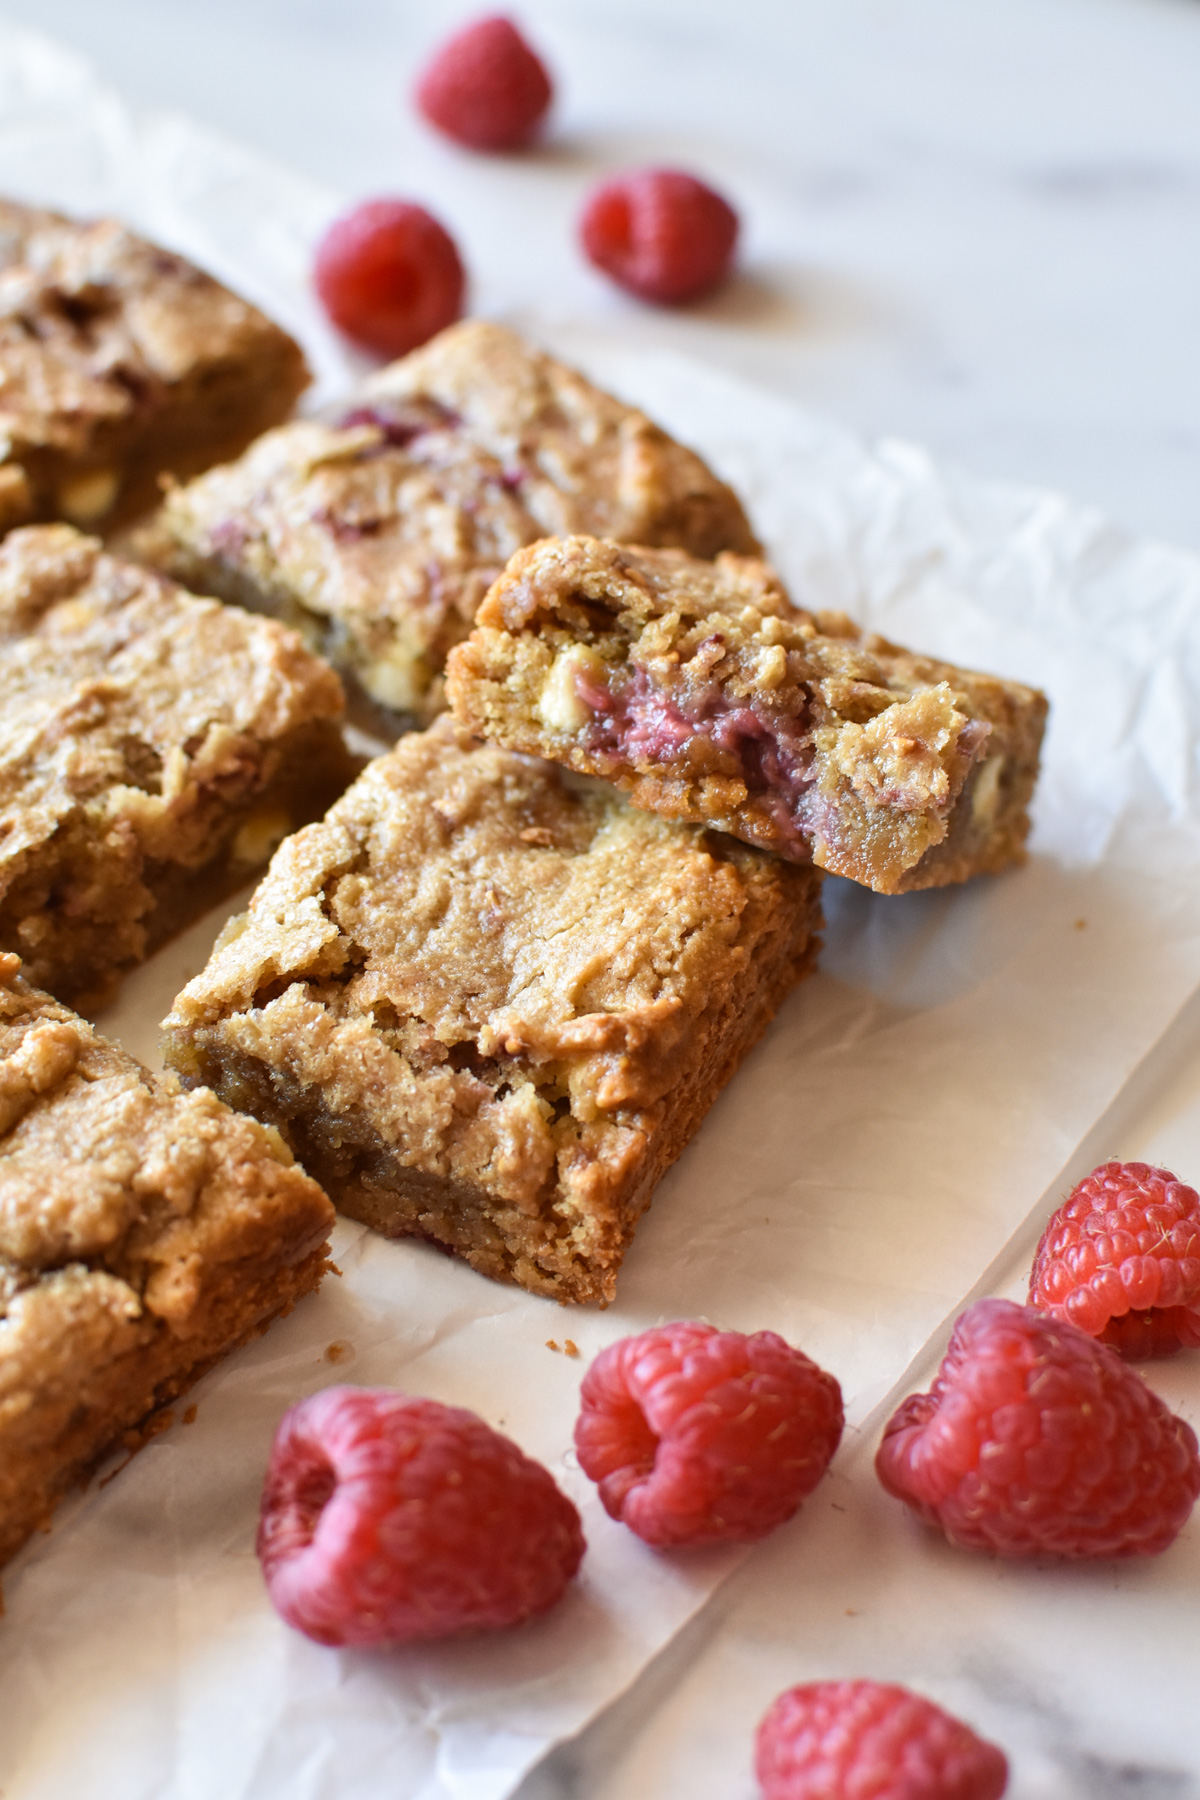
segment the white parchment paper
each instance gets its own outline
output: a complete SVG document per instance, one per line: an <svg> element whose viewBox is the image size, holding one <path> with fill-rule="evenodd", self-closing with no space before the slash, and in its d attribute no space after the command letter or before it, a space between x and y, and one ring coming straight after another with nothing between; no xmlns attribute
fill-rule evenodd
<svg viewBox="0 0 1200 1800"><path fill-rule="evenodd" d="M963 890L883 900L831 881L823 972L796 993L659 1191L608 1312L571 1311L492 1284L420 1245L391 1245L352 1225L338 1228L339 1278L195 1389L198 1417L159 1438L104 1488L96 1484L8 1569L0 1637L0 1790L7 1800L237 1800L500 1799L552 1744L580 1730L676 1634L738 1560L737 1553L656 1557L602 1515L568 1456L580 1369L605 1342L657 1320L687 1316L782 1332L839 1375L858 1425L1002 1250L1200 978L1200 825L1195 796L1200 690L1200 561L1121 538L1099 518L1052 495L993 488L947 475L908 445L868 451L843 432L759 392L672 358L636 356L578 332L577 357L698 447L739 485L800 600L843 607L912 646L1042 684L1054 706L1031 861L1019 872ZM582 1506L590 1547L581 1582L555 1615L506 1636L377 1656L320 1650L278 1623L266 1602L252 1548L259 1486L274 1423L293 1398L336 1380L391 1383L473 1407L551 1465ZM23 35L0 31L0 189L82 210L112 209L233 281L303 336L328 394L352 368L317 316L304 282L311 242L337 201L178 120L136 121L71 58ZM212 918L131 977L104 1027L151 1061L157 1024L181 983L202 965L220 920ZM572 1338L580 1358L547 1347Z"/></svg>

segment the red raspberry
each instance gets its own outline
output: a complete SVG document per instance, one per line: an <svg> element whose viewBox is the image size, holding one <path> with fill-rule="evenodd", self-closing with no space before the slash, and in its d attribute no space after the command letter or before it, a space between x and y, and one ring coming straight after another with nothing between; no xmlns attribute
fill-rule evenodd
<svg viewBox="0 0 1200 1800"><path fill-rule="evenodd" d="M1102 1165L1081 1181L1049 1222L1038 1246L1031 1275L1030 1304L1069 1322L1130 1358L1169 1354L1183 1346L1200 1348L1200 1196L1168 1171L1140 1163L1112 1162Z"/></svg>
<svg viewBox="0 0 1200 1800"><path fill-rule="evenodd" d="M789 1518L820 1480L839 1442L844 1421L838 1382L774 1333L720 1332L710 1325L683 1322L662 1327L614 1343L597 1358L584 1378L574 1440L582 1469L598 1486L605 1509L649 1543L661 1547L759 1539Z"/></svg>
<svg viewBox="0 0 1200 1800"><path fill-rule="evenodd" d="M981 1300L961 1314L931 1392L908 1397L887 1425L875 1462L882 1485L958 1544L1011 1556L1050 1554L1071 1557L1105 1557L1160 1553L1180 1532L1200 1491L1200 1462L1195 1435L1114 1352L1069 1324L1000 1298Z"/></svg>
<svg viewBox="0 0 1200 1800"><path fill-rule="evenodd" d="M720 194L685 172L651 169L629 173L600 185L587 200L580 222L581 243L589 260L627 290L653 303L674 304L698 297L723 281L732 266L739 226L737 214Z"/></svg>
<svg viewBox="0 0 1200 1800"><path fill-rule="evenodd" d="M534 136L552 101L552 85L544 64L508 18L495 16L482 18L448 40L429 63L415 89L416 104L426 119L450 138L471 149L489 151L518 149Z"/></svg>
<svg viewBox="0 0 1200 1800"><path fill-rule="evenodd" d="M1007 1787L1008 1765L1002 1752L931 1702L901 1687L867 1680L818 1682L794 1687L778 1697L763 1719L757 1733L756 1771L765 1800L998 1800Z"/></svg>
<svg viewBox="0 0 1200 1800"><path fill-rule="evenodd" d="M547 1471L469 1411L383 1389L326 1388L295 1406L281 1420L268 1465L257 1545L271 1599L284 1620L320 1643L362 1645L399 1643L516 1624L556 1603L579 1566L585 1546L578 1514Z"/></svg>
<svg viewBox="0 0 1200 1800"><path fill-rule="evenodd" d="M316 290L332 322L359 346L389 357L402 356L456 320L462 312L466 276L456 246L441 224L420 206L397 200L377 199L362 204L330 225L316 251L314 273Z"/></svg>

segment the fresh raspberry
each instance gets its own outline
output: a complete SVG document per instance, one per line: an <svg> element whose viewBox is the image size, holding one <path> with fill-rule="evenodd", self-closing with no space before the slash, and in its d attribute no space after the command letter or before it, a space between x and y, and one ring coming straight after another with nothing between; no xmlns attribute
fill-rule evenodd
<svg viewBox="0 0 1200 1800"><path fill-rule="evenodd" d="M552 101L552 85L545 66L508 17L484 17L449 39L435 55L419 79L415 92L416 104L426 119L450 138L471 149L486 151L514 150L532 140Z"/></svg>
<svg viewBox="0 0 1200 1800"><path fill-rule="evenodd" d="M1141 1163L1112 1162L1100 1166L1080 1182L1049 1222L1038 1247L1031 1275L1030 1304L1069 1322L1130 1358L1170 1354L1183 1346L1200 1348L1200 1196L1168 1171Z"/></svg>
<svg viewBox="0 0 1200 1800"><path fill-rule="evenodd" d="M866 1680L818 1682L794 1687L778 1697L761 1722L757 1733L756 1772L765 1800L998 1800L1007 1787L1008 1765L1003 1753L939 1707L899 1686Z"/></svg>
<svg viewBox="0 0 1200 1800"><path fill-rule="evenodd" d="M580 220L580 238L587 258L622 286L647 301L669 305L691 300L716 287L727 275L733 262L739 226L737 214L722 196L687 173L672 170L651 169L631 172L598 186L588 198Z"/></svg>
<svg viewBox="0 0 1200 1800"><path fill-rule="evenodd" d="M661 1547L759 1539L789 1518L820 1480L839 1442L844 1421L838 1382L774 1333L720 1332L710 1325L682 1322L617 1341L598 1356L583 1380L575 1440L581 1468L598 1486L605 1509L649 1543Z"/></svg>
<svg viewBox="0 0 1200 1800"><path fill-rule="evenodd" d="M341 1386L327 1389L295 1405L281 1420L268 1465L257 1545L271 1599L284 1620L320 1643L358 1646L397 1643L513 1625L554 1605L576 1572L585 1548L578 1512L545 1470L469 1411L388 1390Z"/></svg>
<svg viewBox="0 0 1200 1800"><path fill-rule="evenodd" d="M332 322L359 346L389 357L403 356L461 316L466 276L455 243L440 223L421 207L400 200L376 199L362 204L330 225L316 251L314 273L316 290Z"/></svg>
<svg viewBox="0 0 1200 1800"><path fill-rule="evenodd" d="M1161 1553L1185 1524L1200 1490L1200 1462L1195 1435L1114 1352L1067 1323L999 1298L979 1301L960 1316L931 1392L908 1397L887 1425L875 1462L882 1485L960 1545L1012 1556L1047 1554L1089 1558Z"/></svg>

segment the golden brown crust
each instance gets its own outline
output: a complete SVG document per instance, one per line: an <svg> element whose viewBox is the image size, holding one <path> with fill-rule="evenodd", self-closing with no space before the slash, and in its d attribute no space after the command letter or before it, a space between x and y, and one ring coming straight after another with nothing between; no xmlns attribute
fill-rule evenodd
<svg viewBox="0 0 1200 1800"><path fill-rule="evenodd" d="M154 522L132 540L133 552L193 586L309 626L310 638L387 708L428 719L442 706L440 675L448 648L465 635L488 586L515 550L548 532L588 531L647 544L679 544L700 555L756 546L737 498L699 460L644 417L499 326L468 320L374 377L334 422L299 421L267 436L239 461L169 494Z"/></svg>
<svg viewBox="0 0 1200 1800"><path fill-rule="evenodd" d="M321 824L305 828L279 850L249 910L220 940L207 969L183 990L166 1025L165 1055L185 1081L205 1080L229 1101L277 1124L343 1210L392 1234L422 1234L462 1255L484 1272L566 1300L610 1299L618 1265L653 1186L816 951L820 877L698 829L671 825L630 808L610 788L566 781L555 767L474 742L445 719L371 765Z"/></svg>
<svg viewBox="0 0 1200 1800"><path fill-rule="evenodd" d="M140 567L118 561L66 525L18 529L0 545L0 635L4 700L0 720L0 945L24 955L32 979L67 998L98 994L114 974L252 872L288 828L317 812L345 786L353 770L339 729L343 702L339 678L287 629L213 601L198 599Z"/></svg>
<svg viewBox="0 0 1200 1800"><path fill-rule="evenodd" d="M473 635L449 657L446 693L463 725L517 751L545 756L617 783L639 805L673 818L708 824L796 861L808 860L887 894L959 881L1021 858L1046 711L1045 697L1031 688L912 654L856 627L843 615L811 614L793 606L773 572L759 560L728 554L706 563L676 550L636 548L580 536L542 541L517 554L482 603Z"/></svg>
<svg viewBox="0 0 1200 1800"><path fill-rule="evenodd" d="M57 516L88 527L110 526L154 503L160 471L188 475L237 452L258 433L286 417L309 378L301 351L290 337L258 311L181 257L139 238L114 220L77 221L40 209L0 200L0 436L8 446L0 466L0 528Z"/></svg>
<svg viewBox="0 0 1200 1800"><path fill-rule="evenodd" d="M333 1211L322 1190L297 1167L276 1132L232 1113L204 1089L185 1095L174 1080L156 1078L71 1012L23 981L16 956L0 954L0 1564L7 1560L103 1453L223 1355L316 1285L325 1269Z"/></svg>

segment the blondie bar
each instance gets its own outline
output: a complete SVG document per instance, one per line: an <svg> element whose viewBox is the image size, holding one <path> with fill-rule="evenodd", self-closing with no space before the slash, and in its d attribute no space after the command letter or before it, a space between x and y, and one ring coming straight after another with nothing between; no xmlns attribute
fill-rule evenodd
<svg viewBox="0 0 1200 1800"><path fill-rule="evenodd" d="M99 543L62 524L18 529L0 546L0 946L23 955L30 978L66 999L99 1002L119 972L254 872L292 824L317 816L348 783L354 770L339 729L343 700L339 678L285 627L210 600L193 598L162 577L102 553Z"/></svg>
<svg viewBox="0 0 1200 1800"><path fill-rule="evenodd" d="M1031 688L914 655L860 629L842 614L811 614L792 605L773 572L757 559L726 555L709 564L672 550L630 549L584 536L538 543L517 554L482 604L474 633L451 654L446 687L456 715L467 727L516 750L545 756L619 784L638 805L672 818L706 823L794 861L809 861L887 894L957 882L1021 858L1046 711L1046 699Z"/></svg>
<svg viewBox="0 0 1200 1800"><path fill-rule="evenodd" d="M333 1210L321 1189L295 1165L276 1132L231 1112L207 1090L184 1094L174 1080L156 1078L70 1011L25 983L17 956L0 953L0 1564L8 1559L100 1456L228 1352L317 1285L325 1268Z"/></svg>
<svg viewBox="0 0 1200 1800"><path fill-rule="evenodd" d="M440 678L448 648L466 635L485 591L516 549L551 532L591 531L621 540L682 546L700 556L756 547L736 496L694 456L645 418L501 327L473 320L453 327L378 375L328 422L297 422L265 436L240 460L170 493L153 523L133 540L133 552L189 585L306 625L311 640L385 708L428 720L442 705Z"/></svg>
<svg viewBox="0 0 1200 1800"><path fill-rule="evenodd" d="M717 1093L816 954L820 876L699 828L667 823L630 807L613 789L468 738L446 716L372 764L328 815L281 846L247 913L228 927L205 970L182 991L165 1026L164 1055L185 1083L206 1083L231 1104L277 1126L342 1211L388 1234L424 1237L465 1258L483 1273L568 1302L611 1299L619 1263L658 1178L683 1149Z"/></svg>
<svg viewBox="0 0 1200 1800"><path fill-rule="evenodd" d="M0 200L0 527L58 517L86 527L106 527L155 503L161 470L188 475L238 451L261 431L285 418L309 378L299 346L264 315L176 254L144 241L113 220L77 221L43 210Z"/></svg>

